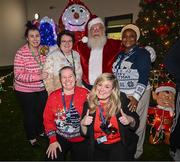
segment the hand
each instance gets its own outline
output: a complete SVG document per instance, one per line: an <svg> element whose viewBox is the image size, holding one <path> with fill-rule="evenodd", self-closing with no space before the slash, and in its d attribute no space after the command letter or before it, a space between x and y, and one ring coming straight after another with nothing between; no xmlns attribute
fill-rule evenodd
<svg viewBox="0 0 180 162"><path fill-rule="evenodd" d="M60 145L57 141L55 142L50 144L46 152L46 153L48 156L49 159L51 157L52 160L57 158L57 149L61 150L59 151L62 152L62 150Z"/></svg>
<svg viewBox="0 0 180 162"><path fill-rule="evenodd" d="M128 97L130 100L129 105L128 106L130 111L132 112L136 111L138 105L138 101L132 96L128 96Z"/></svg>
<svg viewBox="0 0 180 162"><path fill-rule="evenodd" d="M43 80L48 78L48 73L47 72L43 72L41 75L41 79Z"/></svg>
<svg viewBox="0 0 180 162"><path fill-rule="evenodd" d="M123 116L119 117L119 121L124 125L128 125L133 123L134 121L134 119L130 116L124 113L122 109L120 109L121 115Z"/></svg>
<svg viewBox="0 0 180 162"><path fill-rule="evenodd" d="M89 115L89 109L88 109L86 114L82 120L81 121L81 125L83 126L87 126L91 124L93 120L93 117Z"/></svg>

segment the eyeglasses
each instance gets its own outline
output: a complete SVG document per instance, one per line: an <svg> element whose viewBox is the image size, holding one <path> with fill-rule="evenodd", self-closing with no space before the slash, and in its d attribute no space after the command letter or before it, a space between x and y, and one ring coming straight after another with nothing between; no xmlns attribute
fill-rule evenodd
<svg viewBox="0 0 180 162"><path fill-rule="evenodd" d="M62 40L61 43L63 44L68 43L72 43L74 41L70 40L67 40L69 41Z"/></svg>

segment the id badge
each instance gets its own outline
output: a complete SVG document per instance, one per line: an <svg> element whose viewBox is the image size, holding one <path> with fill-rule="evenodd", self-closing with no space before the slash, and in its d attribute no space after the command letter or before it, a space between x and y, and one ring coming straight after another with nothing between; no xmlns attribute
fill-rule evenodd
<svg viewBox="0 0 180 162"><path fill-rule="evenodd" d="M102 136L98 138L97 139L97 143L100 144L104 142L107 142L107 137L106 136Z"/></svg>

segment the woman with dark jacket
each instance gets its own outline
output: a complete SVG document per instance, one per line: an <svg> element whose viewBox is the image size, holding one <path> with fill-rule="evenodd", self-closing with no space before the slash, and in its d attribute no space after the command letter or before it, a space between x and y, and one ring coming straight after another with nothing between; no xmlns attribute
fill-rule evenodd
<svg viewBox="0 0 180 162"><path fill-rule="evenodd" d="M109 73L104 73L99 76L96 80L92 90L88 98L88 102L85 103L81 122L81 134L86 137L89 143L88 148L89 153L88 160L100 160L104 161L115 160L133 160L136 149L138 138L135 132L139 125L139 116L134 112L129 112L128 106L129 100L124 93L120 93L119 90L118 82L116 78L113 74Z"/></svg>

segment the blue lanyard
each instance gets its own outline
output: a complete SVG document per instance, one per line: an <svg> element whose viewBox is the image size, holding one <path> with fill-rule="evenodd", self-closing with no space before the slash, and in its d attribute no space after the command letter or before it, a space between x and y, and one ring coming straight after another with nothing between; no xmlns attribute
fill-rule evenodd
<svg viewBox="0 0 180 162"><path fill-rule="evenodd" d="M74 93L73 95L72 95L70 103L69 110L67 111L66 103L65 98L65 96L63 88L62 89L62 100L65 113L66 112L70 111L70 110L73 106Z"/></svg>
<svg viewBox="0 0 180 162"><path fill-rule="evenodd" d="M122 62L126 60L132 55L136 52L135 51L134 49L136 46L132 48L131 49L128 53L124 53L119 55L116 63L114 67L115 69L115 71L116 77L118 73L118 69L120 69L121 65Z"/></svg>
<svg viewBox="0 0 180 162"><path fill-rule="evenodd" d="M100 117L103 124L106 124L106 120L104 116L103 115L103 109L101 105L100 104L99 102L98 106L100 113Z"/></svg>
<svg viewBox="0 0 180 162"><path fill-rule="evenodd" d="M40 67L42 69L43 68L43 64L41 60L41 57L38 50L38 56L35 56L34 52L32 50L31 53L37 63ZM37 59L37 57L38 57L38 58Z"/></svg>
<svg viewBox="0 0 180 162"><path fill-rule="evenodd" d="M66 56L62 50L60 48L61 53L62 53L66 60L70 65L70 66L74 67L73 68L75 72L75 62L73 54L73 51L71 51L71 55L73 63L70 62L70 61Z"/></svg>

